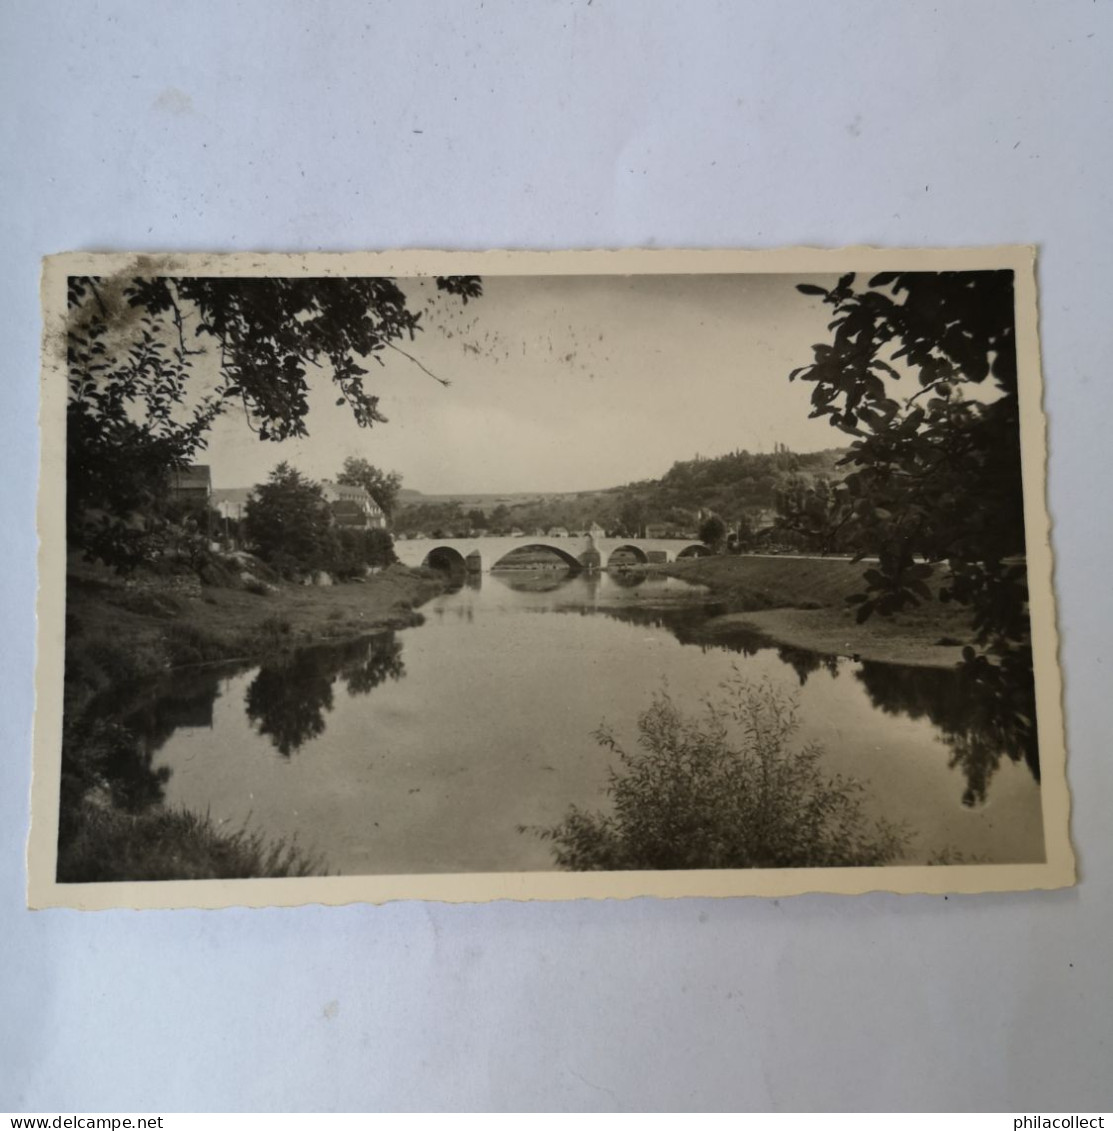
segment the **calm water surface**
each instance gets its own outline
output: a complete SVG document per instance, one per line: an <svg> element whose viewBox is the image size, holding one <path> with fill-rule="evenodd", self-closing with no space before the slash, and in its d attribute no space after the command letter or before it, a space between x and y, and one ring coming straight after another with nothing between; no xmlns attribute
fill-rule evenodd
<svg viewBox="0 0 1113 1131"><path fill-rule="evenodd" d="M744 630L712 646L696 642L698 626L717 610L703 591L678 580L653 576L493 575L423 606L424 625L344 644L306 648L280 662L229 672L205 671L117 699L113 713L144 737L149 792L238 828L246 824L322 855L330 871L351 874L457 871L545 870L553 867L548 845L518 827L552 825L573 805L603 807L610 756L591 737L604 720L632 746L637 716L666 682L675 702L691 707L736 670L748 679L766 678L798 695L801 723L798 739L822 744L828 769L865 782L870 813L907 824L914 837L906 862L923 862L944 851L995 863L1043 859L1039 786L1032 772L981 732L948 670L856 662L778 646Z"/></svg>

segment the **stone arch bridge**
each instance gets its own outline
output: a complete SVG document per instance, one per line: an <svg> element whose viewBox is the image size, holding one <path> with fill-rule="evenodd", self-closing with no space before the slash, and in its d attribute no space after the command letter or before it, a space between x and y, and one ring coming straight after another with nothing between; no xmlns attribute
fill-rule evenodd
<svg viewBox="0 0 1113 1131"><path fill-rule="evenodd" d="M505 536L450 538L396 539L394 546L399 561L408 566L430 565L439 568L472 572L486 571L495 568L513 551L527 549L544 549L552 552L573 570L600 570L621 564L625 566L662 562L710 553L702 543L678 539L657 539L597 538L586 535L562 537Z"/></svg>

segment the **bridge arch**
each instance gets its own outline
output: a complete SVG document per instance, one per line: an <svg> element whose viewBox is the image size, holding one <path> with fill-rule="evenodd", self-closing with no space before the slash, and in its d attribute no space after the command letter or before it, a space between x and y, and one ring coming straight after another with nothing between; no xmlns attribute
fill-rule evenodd
<svg viewBox="0 0 1113 1131"><path fill-rule="evenodd" d="M458 550L450 546L440 545L430 550L422 562L422 566L456 575L466 573L466 559Z"/></svg>
<svg viewBox="0 0 1113 1131"><path fill-rule="evenodd" d="M612 549L608 556L607 563L608 569L613 565L630 564L623 559L632 559L635 564L647 564L649 560L647 553L638 546L631 544L622 544ZM616 557L620 560L615 561Z"/></svg>
<svg viewBox="0 0 1113 1131"><path fill-rule="evenodd" d="M713 552L709 547L702 543L692 543L680 550L676 555L677 559L697 557L711 556Z"/></svg>
<svg viewBox="0 0 1113 1131"><path fill-rule="evenodd" d="M581 562L571 553L559 547L546 543L524 542L513 546L492 563L491 569L498 569L507 558L516 553L526 550L543 550L551 553L557 557L573 571L578 571L583 568Z"/></svg>

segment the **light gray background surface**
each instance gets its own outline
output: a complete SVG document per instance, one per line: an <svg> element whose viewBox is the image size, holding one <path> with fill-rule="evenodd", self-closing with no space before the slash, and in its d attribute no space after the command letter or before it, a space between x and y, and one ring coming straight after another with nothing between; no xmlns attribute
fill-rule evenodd
<svg viewBox="0 0 1113 1131"><path fill-rule="evenodd" d="M3 535L0 749L0 1107L10 1110L405 1109L1109 1109L1113 1044L1111 913L1110 461L1113 249L1111 135L1113 8L1106 2L728 2L245 3L72 3L10 0L0 10L0 309L4 347L0 456ZM91 914L23 911L32 703L39 257L62 249L340 250L406 246L535 247L985 244L1039 242L1053 518L1080 888L1062 893L959 898L871 897L746 900Z"/></svg>

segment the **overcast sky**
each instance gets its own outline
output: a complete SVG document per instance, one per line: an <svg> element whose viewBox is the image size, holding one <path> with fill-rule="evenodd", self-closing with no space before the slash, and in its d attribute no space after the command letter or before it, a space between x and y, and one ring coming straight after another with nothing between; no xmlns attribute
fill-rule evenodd
<svg viewBox="0 0 1113 1131"><path fill-rule="evenodd" d="M663 474L678 459L720 455L738 448L769 452L777 441L801 452L839 445L845 439L825 422L808 419L810 386L786 380L790 370L811 361L811 344L829 339L830 308L794 289L801 280L831 284L835 277L772 275L484 277L484 297L466 305L438 295L431 281L401 281L415 306L425 309L426 330L405 348L452 385L444 389L405 357L387 350L386 367L372 363L367 383L390 422L367 430L356 427L325 376L315 374L307 440L261 443L246 429L241 412L231 412L216 425L206 454L217 488L260 483L281 458L315 479L334 477L346 456L359 456L402 475L404 486L428 493L488 493L603 488Z"/></svg>

